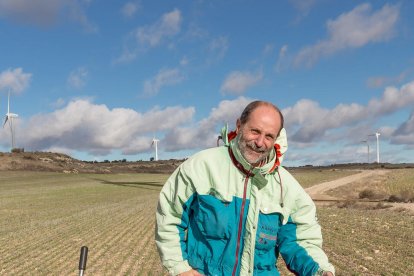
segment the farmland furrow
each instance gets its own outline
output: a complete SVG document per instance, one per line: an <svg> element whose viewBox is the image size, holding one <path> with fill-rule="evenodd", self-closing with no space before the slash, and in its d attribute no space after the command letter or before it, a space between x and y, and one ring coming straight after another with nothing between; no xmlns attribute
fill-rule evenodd
<svg viewBox="0 0 414 276"><path fill-rule="evenodd" d="M154 235L154 229L152 221L153 221L155 216L152 212L151 214L147 215L150 220L148 220L148 225L140 224L140 232L136 234L134 238L140 237L137 242L136 246L132 247L128 255L124 259L123 263L120 263L119 272L124 275L127 274L131 274L131 270L134 268L134 264L142 255L143 250L148 250L142 244L148 239L153 239ZM134 275L137 273L132 273ZM154 212L155 214L155 209Z"/></svg>
<svg viewBox="0 0 414 276"><path fill-rule="evenodd" d="M116 236L113 236L113 230L109 229L105 230L102 234L102 236L106 236L107 238L103 243L108 249L112 248L117 251L113 254L117 255L115 257L111 256L108 256L106 261L105 258L101 258L102 261L98 261L94 266L99 267L103 267L107 266L108 260L114 260L116 264L118 261L121 262L117 256L125 251L125 249L119 247L119 245L114 245L117 243L124 244L119 242L123 237L127 237L126 233L133 233L129 235L136 235L136 230L132 231L131 232L130 227L131 223L128 223L132 218L135 223L131 225L136 225L135 228L140 229L143 225L147 224L147 221L151 219L151 216L146 212L141 213L138 217L138 212L133 215L134 216L128 215L123 223L118 224L121 229L123 225L129 225L128 227L124 227L124 231L118 231ZM96 255L98 257L107 255L107 250L102 250L97 252ZM111 261L112 268L107 268L113 270L115 265L114 265L113 261ZM131 246L125 244L125 248L129 248Z"/></svg>
<svg viewBox="0 0 414 276"><path fill-rule="evenodd" d="M122 271L129 267L125 263L130 259L135 257L139 258L141 254L134 254L135 250L140 250L140 253L144 250L145 252L146 248L140 245L148 236L148 230L146 225L148 225L149 221L153 219L150 215L146 215L144 221L138 224L135 229L139 231L132 231L132 233L127 240L122 243L122 245L125 244L125 246L123 246L129 250L118 251L121 253L115 258L119 260L114 268L117 273L124 274ZM135 246L130 246L131 241Z"/></svg>

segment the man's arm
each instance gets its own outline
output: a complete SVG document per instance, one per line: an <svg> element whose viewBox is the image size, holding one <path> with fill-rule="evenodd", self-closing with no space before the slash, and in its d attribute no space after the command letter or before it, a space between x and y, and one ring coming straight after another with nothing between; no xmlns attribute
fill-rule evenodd
<svg viewBox="0 0 414 276"><path fill-rule="evenodd" d="M170 274L175 275L185 272L190 272L192 268L187 262L186 231L188 225L190 208L189 208L193 198L194 190L190 180L186 177L180 166L169 178L161 191L157 208L156 217L156 234L155 238L157 247L163 264Z"/></svg>
<svg viewBox="0 0 414 276"><path fill-rule="evenodd" d="M295 202L296 208L289 218L287 223L280 228L278 238L278 242L279 250L287 265L290 270L294 271L300 275L322 275L327 276L334 275L334 268L329 262L327 257L322 248L322 238L321 229L316 217L316 208L310 197L303 191ZM326 273L331 272L331 274Z"/></svg>

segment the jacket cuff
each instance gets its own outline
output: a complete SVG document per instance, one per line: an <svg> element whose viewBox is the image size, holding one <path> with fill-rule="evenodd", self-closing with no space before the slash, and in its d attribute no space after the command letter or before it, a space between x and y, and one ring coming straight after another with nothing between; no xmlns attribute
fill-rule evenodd
<svg viewBox="0 0 414 276"><path fill-rule="evenodd" d="M332 269L326 269L326 270L319 268L316 273L315 276L323 276L323 273L327 272L331 272L334 276L335 275L335 271L332 266Z"/></svg>
<svg viewBox="0 0 414 276"><path fill-rule="evenodd" d="M173 267L169 269L169 273L174 276L175 276L181 273L191 270L192 268L189 264L187 260L186 260L179 262Z"/></svg>

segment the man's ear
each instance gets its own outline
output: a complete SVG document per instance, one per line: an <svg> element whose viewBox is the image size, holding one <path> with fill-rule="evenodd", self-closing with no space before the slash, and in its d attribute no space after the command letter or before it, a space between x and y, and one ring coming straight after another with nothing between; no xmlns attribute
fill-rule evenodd
<svg viewBox="0 0 414 276"><path fill-rule="evenodd" d="M241 126L241 122L240 119L237 119L236 124L236 134L238 134Z"/></svg>

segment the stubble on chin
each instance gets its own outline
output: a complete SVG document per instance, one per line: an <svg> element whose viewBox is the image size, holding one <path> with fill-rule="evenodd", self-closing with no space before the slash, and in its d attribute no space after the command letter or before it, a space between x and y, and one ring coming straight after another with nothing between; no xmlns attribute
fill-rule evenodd
<svg viewBox="0 0 414 276"><path fill-rule="evenodd" d="M252 165L256 165L266 159L269 153L270 152L266 151L258 152L254 150L255 145L254 144L250 145L243 139L243 135L241 135L238 141L238 146L241 153L244 158L248 163ZM259 154L260 155L254 157L250 156L249 151L252 152ZM253 143L255 142L250 142Z"/></svg>

